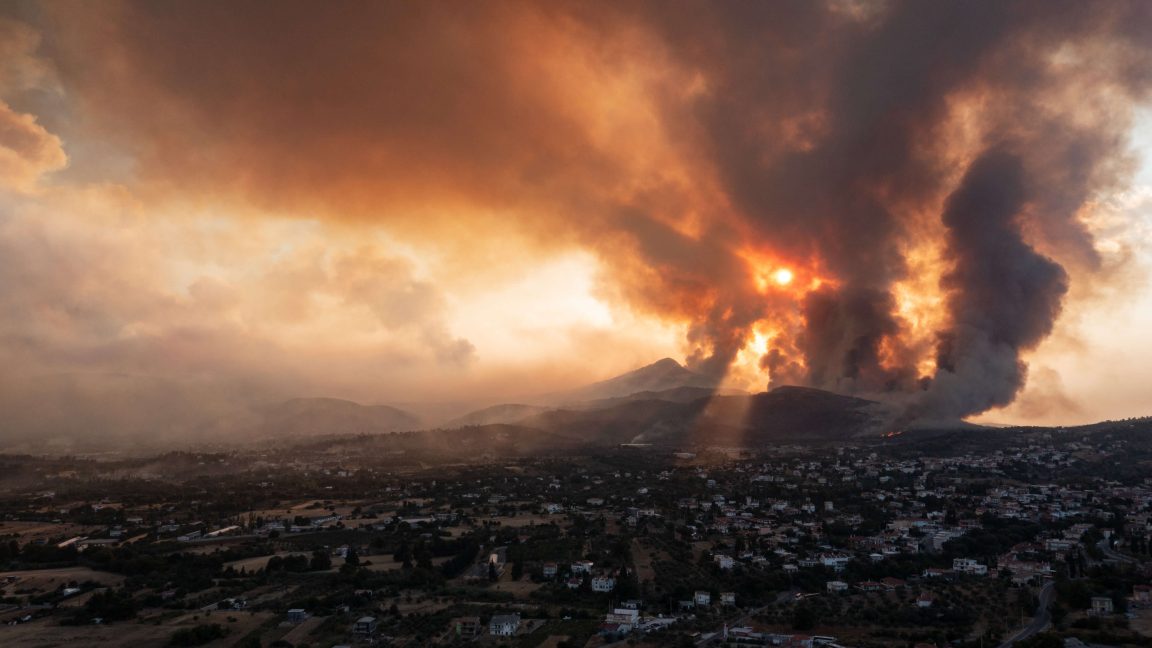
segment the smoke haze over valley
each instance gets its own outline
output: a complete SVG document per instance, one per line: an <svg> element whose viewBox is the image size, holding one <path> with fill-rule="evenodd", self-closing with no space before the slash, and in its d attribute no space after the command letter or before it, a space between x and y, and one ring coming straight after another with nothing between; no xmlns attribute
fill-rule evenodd
<svg viewBox="0 0 1152 648"><path fill-rule="evenodd" d="M1108 648L1152 643L1152 0L0 0L0 646L138 648L495 647L542 648Z"/></svg>
<svg viewBox="0 0 1152 648"><path fill-rule="evenodd" d="M892 2L399 3L215 2L4 3L0 8L0 447L72 449L147 441L170 444L510 425L574 442L670 439L771 439L796 426L847 438L939 423L1073 424L1152 413L1145 391L1152 372L1152 128L1152 5L1140 1Z"/></svg>

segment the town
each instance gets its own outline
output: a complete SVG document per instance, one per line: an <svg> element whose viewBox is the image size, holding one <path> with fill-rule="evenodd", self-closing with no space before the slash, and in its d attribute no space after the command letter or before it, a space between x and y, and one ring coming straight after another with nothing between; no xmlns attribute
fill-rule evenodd
<svg viewBox="0 0 1152 648"><path fill-rule="evenodd" d="M453 645L470 642L500 646L944 646L1152 644L1152 477L1148 477L1152 451L1143 420L1067 430L1038 428L898 436L838 444L792 444L758 449L625 445L528 458L479 455L473 461L432 464L381 451L390 435L321 439L286 448L168 453L149 457L3 457L4 500L0 512L0 644L74 645L107 641L137 645L234 646Z"/></svg>

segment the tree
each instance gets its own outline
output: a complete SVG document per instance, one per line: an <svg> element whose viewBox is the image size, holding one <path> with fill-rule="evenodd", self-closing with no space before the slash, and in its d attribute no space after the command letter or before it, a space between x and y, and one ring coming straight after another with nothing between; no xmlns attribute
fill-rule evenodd
<svg viewBox="0 0 1152 648"><path fill-rule="evenodd" d="M77 623L85 623L94 618L99 618L106 622L111 622L129 619L136 616L137 605L131 595L112 590L108 590L103 592L99 592L92 596L81 610L77 611L77 616L72 620Z"/></svg>
<svg viewBox="0 0 1152 648"><path fill-rule="evenodd" d="M410 546L407 540L402 540L400 545L396 552L392 555L395 562L403 563L407 566L410 566L412 555Z"/></svg>
<svg viewBox="0 0 1152 648"><path fill-rule="evenodd" d="M262 648L262 643L258 634L250 634L240 641L234 648Z"/></svg>
<svg viewBox="0 0 1152 648"><path fill-rule="evenodd" d="M422 569L430 570L433 568L431 560L432 555L428 548L422 543L417 549L415 553L416 561L416 566Z"/></svg>
<svg viewBox="0 0 1152 648"><path fill-rule="evenodd" d="M199 646L227 636L228 632L225 628L217 624L203 624L190 628L182 629L173 634L169 642L170 646L186 647Z"/></svg>
<svg viewBox="0 0 1152 648"><path fill-rule="evenodd" d="M817 620L815 612L809 605L803 604L798 606L793 614L792 621L793 629L803 631L810 630L814 627Z"/></svg>
<svg viewBox="0 0 1152 648"><path fill-rule="evenodd" d="M330 569L332 564L331 559L326 552L318 548L317 550L313 551L311 560L309 564L309 569L312 571L324 571Z"/></svg>

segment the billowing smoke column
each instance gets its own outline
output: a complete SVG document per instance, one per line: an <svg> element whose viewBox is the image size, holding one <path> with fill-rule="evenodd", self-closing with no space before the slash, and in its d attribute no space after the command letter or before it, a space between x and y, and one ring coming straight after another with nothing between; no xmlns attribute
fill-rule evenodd
<svg viewBox="0 0 1152 648"><path fill-rule="evenodd" d="M1123 181L1124 132L1131 102L1147 97L1149 56L1152 21L1149 5L1114 3L1098 14L1072 2L835 3L818 8L811 3L717 4L668 27L671 41L692 43L687 53L716 88L695 105L690 119L698 120L727 196L765 248L825 279L792 296L800 311L773 303L741 320L708 320L710 339L731 340L733 328L767 322L772 346L761 360L773 383L793 382L896 400L908 407L910 416L963 417L1010 403L1027 380L1022 353L1033 348L1051 332L1070 282L1067 270L1026 241L1024 233L1083 273L1098 272L1100 261L1080 217L1095 193ZM918 280L921 296L936 295L929 322L913 322L900 303ZM917 276L913 257L926 249L936 254L929 281ZM732 344L721 343L712 349L730 361ZM692 38L700 27L715 37Z"/></svg>
<svg viewBox="0 0 1152 648"><path fill-rule="evenodd" d="M122 3L87 16L83 6L46 7L62 35L52 43L63 79L91 112L89 121L136 156L140 178L168 190L237 197L261 210L372 222L405 236L462 237L482 243L486 233L506 228L529 233L542 248L576 246L595 251L605 266L605 292L641 311L688 324L687 355L694 368L718 376L752 365L761 384L794 383L891 398L923 416L966 416L1011 402L1027 377L1022 355L1050 334L1072 280L1105 272L1083 219L1095 196L1124 184L1129 172L1126 138L1134 110L1152 84L1152 1L799 1L795 2L353 3Z"/></svg>
<svg viewBox="0 0 1152 648"><path fill-rule="evenodd" d="M948 252L954 266L943 278L949 293L950 328L941 332L936 357L937 373L920 406L927 412L976 412L1008 404L1023 385L1026 369L1020 358L1020 350L1032 348L1051 332L1067 287L1067 275L1061 266L1041 255L1023 241L1018 219L1028 200L1023 168L1019 158L1005 151L993 150L981 156L969 168L959 188L950 196L942 219L948 231Z"/></svg>

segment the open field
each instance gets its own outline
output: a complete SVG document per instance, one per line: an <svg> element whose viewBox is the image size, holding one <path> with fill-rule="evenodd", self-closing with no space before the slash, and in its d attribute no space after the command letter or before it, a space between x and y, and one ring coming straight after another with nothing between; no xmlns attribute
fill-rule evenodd
<svg viewBox="0 0 1152 648"><path fill-rule="evenodd" d="M1146 637L1152 637L1152 609L1133 609L1132 612L1134 616L1130 619L1129 626L1132 630Z"/></svg>
<svg viewBox="0 0 1152 648"><path fill-rule="evenodd" d="M517 528L537 525L552 524L564 525L567 519L564 514L532 514L526 513L513 516L490 516L488 519L499 522L500 526L505 527ZM460 527L452 527L452 529L457 529Z"/></svg>
<svg viewBox="0 0 1152 648"><path fill-rule="evenodd" d="M12 577L19 579L7 588L16 589L54 590L60 585L74 581L79 582L94 581L104 585L115 585L125 580L125 576L104 572L95 571L89 568L77 566L53 569L31 570L0 572L0 580Z"/></svg>
<svg viewBox="0 0 1152 648"><path fill-rule="evenodd" d="M667 552L654 546L642 539L638 538L632 540L631 547L632 560L637 573L638 582L654 581L656 574L653 565L654 560L650 554L657 553L655 561L662 560L666 561L671 559Z"/></svg>
<svg viewBox="0 0 1152 648"><path fill-rule="evenodd" d="M216 623L229 629L229 635L222 639L206 644L206 648L223 648L234 645L247 634L267 621L272 615L265 613L234 613L230 615L218 612L211 615L200 615L199 619L194 621L187 617L155 625L151 623L125 622L113 625L61 626L56 618L48 618L16 626L0 626L0 645L28 648L68 648L94 646L141 648L166 645L169 639L177 630L205 623ZM236 621L228 621L229 616Z"/></svg>
<svg viewBox="0 0 1152 648"><path fill-rule="evenodd" d="M293 627L280 638L294 645L303 641L319 627L324 621L324 617L312 617Z"/></svg>
<svg viewBox="0 0 1152 648"><path fill-rule="evenodd" d="M55 522L39 522L7 521L0 524L0 535L18 534L21 544L41 540L47 542L48 541L61 538L66 539L78 536L83 536L97 531L105 527Z"/></svg>
<svg viewBox="0 0 1152 648"><path fill-rule="evenodd" d="M274 556L260 556L233 561L224 564L238 570L245 569L249 572L260 570L265 568L268 562ZM311 555L309 552L289 552L285 551L274 554L276 556L284 557L292 555L300 555L310 559Z"/></svg>
<svg viewBox="0 0 1152 648"><path fill-rule="evenodd" d="M491 585L489 589L493 591L510 593L518 599L526 599L530 597L531 593L542 587L542 584L532 582L526 578L519 581L506 580L509 572L505 572L505 578L502 578L500 582Z"/></svg>

